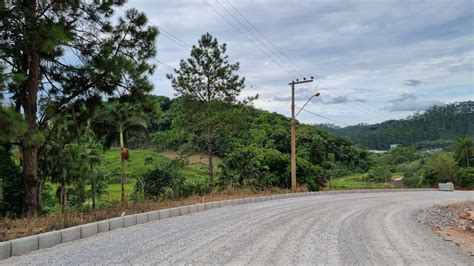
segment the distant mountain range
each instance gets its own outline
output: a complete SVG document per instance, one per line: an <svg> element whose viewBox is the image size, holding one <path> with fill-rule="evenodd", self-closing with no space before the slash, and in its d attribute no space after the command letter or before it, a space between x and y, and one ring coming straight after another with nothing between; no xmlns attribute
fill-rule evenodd
<svg viewBox="0 0 474 266"><path fill-rule="evenodd" d="M405 146L413 146L419 148L446 148L450 146L454 139L464 136L474 136L474 101L463 101L440 106L435 106L421 113L416 113L402 120L391 120L372 125L362 124L342 128L331 124L320 124L316 126L339 136L347 137L354 142L370 149L383 150L388 150L391 144L399 144Z"/></svg>

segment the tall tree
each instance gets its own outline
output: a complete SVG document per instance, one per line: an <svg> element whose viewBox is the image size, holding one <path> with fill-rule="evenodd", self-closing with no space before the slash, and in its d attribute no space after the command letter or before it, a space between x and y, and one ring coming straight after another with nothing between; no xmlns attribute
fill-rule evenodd
<svg viewBox="0 0 474 266"><path fill-rule="evenodd" d="M121 199L122 203L126 201L125 192L125 172L124 168L125 154L128 156L128 151L125 146L125 134L135 132L147 135L148 123L149 125L148 118L140 108L140 104L133 104L126 102L113 101L105 105L103 109L98 111L92 119L92 123L93 127L104 140L105 147L110 147L113 142L118 139L120 147L121 157Z"/></svg>
<svg viewBox="0 0 474 266"><path fill-rule="evenodd" d="M198 46L193 46L190 56L187 60L181 60L179 69L174 69L175 75L171 74L166 76L170 79L173 87L176 91L177 95L184 96L187 101L187 114L183 119L191 122L197 136L206 139L207 144L208 166L208 173L210 182L212 189L214 186L213 157L214 133L215 129L222 123L223 119L222 114L230 105L238 103L237 98L244 87L244 78L240 78L236 73L239 68L239 62L232 64L228 62L228 56L225 54L227 49L225 44L219 45L218 41L211 34L205 33L198 42Z"/></svg>
<svg viewBox="0 0 474 266"><path fill-rule="evenodd" d="M147 16L134 9L127 10L124 17L113 23L114 8L122 6L125 0L85 1L48 1L24 0L22 1L0 1L0 59L5 66L5 72L8 78L5 88L14 104L16 112L23 113L27 122L27 132L21 144L23 168L25 200L24 205L26 213L38 213L41 203L41 183L38 178L38 156L44 149L48 140L48 128L56 129L48 126L51 116L67 109L71 102L80 99L91 99L109 95L142 94L151 90L151 86L146 77L153 72L155 66L147 62L156 54L155 39L159 31L155 28L147 26Z"/></svg>

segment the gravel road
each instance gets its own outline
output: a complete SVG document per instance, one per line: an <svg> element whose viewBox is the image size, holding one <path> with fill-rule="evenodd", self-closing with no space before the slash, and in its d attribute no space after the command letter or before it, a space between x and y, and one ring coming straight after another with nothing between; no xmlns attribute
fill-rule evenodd
<svg viewBox="0 0 474 266"><path fill-rule="evenodd" d="M0 265L23 264L147 264L153 263L171 264L276 264L281 265L304 264L345 264L382 265L404 264L449 265L453 264L474 265L474 257L468 255L450 242L444 241L415 220L414 214L420 209L427 208L436 204L446 204L461 201L474 200L474 192L434 192L415 192L363 193L312 196L269 201L235 206L230 206L116 230L42 250L0 261Z"/></svg>

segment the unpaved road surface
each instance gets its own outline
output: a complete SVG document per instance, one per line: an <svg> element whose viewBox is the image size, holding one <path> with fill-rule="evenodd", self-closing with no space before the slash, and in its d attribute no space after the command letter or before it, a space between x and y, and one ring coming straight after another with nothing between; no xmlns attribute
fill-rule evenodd
<svg viewBox="0 0 474 266"><path fill-rule="evenodd" d="M1 261L0 264L124 264L176 263L211 264L276 264L281 265L304 264L348 264L379 265L408 264L441 265L474 265L474 258L450 242L442 240L422 224L414 220L417 210L439 204L446 204L474 199L474 192L413 192L363 193L313 196L269 201L221 208L120 229L38 251Z"/></svg>

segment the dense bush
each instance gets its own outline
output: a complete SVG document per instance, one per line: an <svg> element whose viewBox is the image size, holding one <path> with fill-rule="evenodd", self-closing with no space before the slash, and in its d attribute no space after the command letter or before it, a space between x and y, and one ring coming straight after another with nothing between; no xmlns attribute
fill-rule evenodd
<svg viewBox="0 0 474 266"><path fill-rule="evenodd" d="M395 147L397 148L390 149L388 153L385 158L387 163L389 164L396 165L404 163L412 162L420 158L420 154L417 152L415 148L401 147Z"/></svg>
<svg viewBox="0 0 474 266"><path fill-rule="evenodd" d="M277 187L288 188L291 186L290 179L290 157L286 154L274 149L270 149L258 148L254 146L247 146L237 148L226 157L221 164L222 172L222 179L225 185L237 184L243 186L249 186L259 190L271 187ZM298 185L305 186L310 190L319 190L329 178L327 171L320 167L312 164L302 158L297 158L297 167Z"/></svg>
<svg viewBox="0 0 474 266"><path fill-rule="evenodd" d="M466 188L474 189L474 167L471 167L467 168L460 168L458 172L459 178L459 186Z"/></svg>
<svg viewBox="0 0 474 266"><path fill-rule="evenodd" d="M391 173L390 171L383 167L374 167L369 170L367 174L367 180L373 182L386 182L390 181Z"/></svg>
<svg viewBox="0 0 474 266"><path fill-rule="evenodd" d="M424 178L424 182L428 185L434 185L440 183L448 182L452 182L456 185L459 185L459 180L458 178L459 174L457 165L453 157L446 153L442 153L438 154L435 154L429 157L427 161L425 171Z"/></svg>
<svg viewBox="0 0 474 266"><path fill-rule="evenodd" d="M413 188L418 188L423 187L423 178L420 176L410 172L411 173L408 173L404 174L404 184L406 187Z"/></svg>
<svg viewBox="0 0 474 266"><path fill-rule="evenodd" d="M138 178L134 188L134 191L130 197L134 201L142 199L151 199L155 200L179 197L183 189L185 179L179 170L182 166L181 162L174 160L173 161L160 163L153 169L144 174L142 177Z"/></svg>
<svg viewBox="0 0 474 266"><path fill-rule="evenodd" d="M23 179L19 168L13 161L11 157L11 145L0 145L0 216L3 216L7 214L14 215L20 214L22 212L23 192Z"/></svg>

